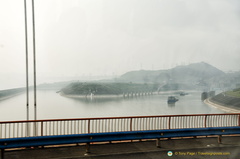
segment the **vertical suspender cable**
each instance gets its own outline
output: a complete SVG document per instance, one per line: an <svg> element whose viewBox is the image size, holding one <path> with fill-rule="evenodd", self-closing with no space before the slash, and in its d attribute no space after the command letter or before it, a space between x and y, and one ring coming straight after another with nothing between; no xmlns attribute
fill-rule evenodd
<svg viewBox="0 0 240 159"><path fill-rule="evenodd" d="M37 100L36 102L37 98L36 85L36 52L35 37L35 17L34 4L34 0L32 0L32 23L33 27L32 25L33 29L33 61L34 77L34 120L37 120ZM34 134L36 137L37 133L37 126L36 124L38 123L34 122Z"/></svg>
<svg viewBox="0 0 240 159"><path fill-rule="evenodd" d="M32 0L32 16L33 32L33 57L34 73L34 120L38 119L37 118L37 108L36 93L36 52L35 37L35 20L34 5L34 0Z"/></svg>
<svg viewBox="0 0 240 159"><path fill-rule="evenodd" d="M28 68L28 34L27 29L28 31L27 26L27 7L26 0L24 0L24 6L25 22L25 43L26 59L26 119L28 122L29 118L29 76L28 71L29 73ZM28 137L29 132L29 128L27 123L26 129L27 135Z"/></svg>

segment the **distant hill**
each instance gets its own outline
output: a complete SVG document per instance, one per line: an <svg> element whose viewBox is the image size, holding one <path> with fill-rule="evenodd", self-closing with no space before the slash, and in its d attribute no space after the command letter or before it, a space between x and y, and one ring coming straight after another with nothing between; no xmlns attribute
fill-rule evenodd
<svg viewBox="0 0 240 159"><path fill-rule="evenodd" d="M224 90L229 89L233 89L240 85L240 72L225 73L217 68L205 62L195 63L183 66L178 66L174 68L170 69L162 70L145 70L131 71L126 73L122 75L118 78L101 80L95 81L88 81L80 79L73 81L60 82L44 84L38 85L38 89L54 89L59 90L65 87L70 83L79 82L83 83L86 82L92 82L109 84L110 83L121 83L144 84L152 84L157 85L159 91L164 90L171 90L188 89L186 90L197 89L201 90L210 89L218 89ZM115 93L118 91L114 91Z"/></svg>
<svg viewBox="0 0 240 159"><path fill-rule="evenodd" d="M147 83L164 83L162 82L169 83L184 83L182 84L196 83L203 80L207 80L225 75L225 73L215 67L204 62L200 62L202 63L196 63L184 66L178 66L174 68L166 70L149 71L145 70L135 71L128 72L122 75L118 80L124 82L128 82Z"/></svg>

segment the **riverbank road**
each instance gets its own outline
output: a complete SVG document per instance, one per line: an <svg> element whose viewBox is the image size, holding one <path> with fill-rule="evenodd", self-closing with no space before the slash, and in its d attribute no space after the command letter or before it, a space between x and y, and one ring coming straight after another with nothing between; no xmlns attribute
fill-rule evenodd
<svg viewBox="0 0 240 159"><path fill-rule="evenodd" d="M223 136L221 145L218 142L217 137L187 138L181 138L160 140L160 148L156 147L156 140L148 140L140 141L111 143L91 144L89 149L90 153L86 154L86 145L73 146L68 145L59 147L47 147L43 148L10 150L6 150L5 155L5 159L172 159L236 159L240 159L240 136Z"/></svg>

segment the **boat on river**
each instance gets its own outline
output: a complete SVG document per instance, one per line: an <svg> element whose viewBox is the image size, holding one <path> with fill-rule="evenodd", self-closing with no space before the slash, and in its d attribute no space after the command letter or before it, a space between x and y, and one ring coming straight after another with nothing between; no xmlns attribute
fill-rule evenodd
<svg viewBox="0 0 240 159"><path fill-rule="evenodd" d="M170 103L174 103L178 101L178 99L174 96L169 96L168 99L168 101L166 102Z"/></svg>

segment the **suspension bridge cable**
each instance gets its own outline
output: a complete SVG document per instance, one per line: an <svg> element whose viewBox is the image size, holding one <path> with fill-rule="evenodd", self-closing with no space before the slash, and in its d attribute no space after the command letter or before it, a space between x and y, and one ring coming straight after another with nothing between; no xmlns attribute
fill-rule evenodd
<svg viewBox="0 0 240 159"><path fill-rule="evenodd" d="M26 58L26 112L27 110L26 115L26 119L28 122L29 118L29 88L28 75L29 77L28 72L28 36L27 21L27 4L26 0L24 0L24 9L25 25L25 42ZM27 125L27 129L26 127L27 131L26 129L27 133L27 137L28 136L29 130L28 123Z"/></svg>
<svg viewBox="0 0 240 159"><path fill-rule="evenodd" d="M28 63L28 35L27 20L27 5L26 0L24 0L24 7L25 23L25 43L26 59L26 119L29 120L29 75L28 66L29 68Z"/></svg>
<svg viewBox="0 0 240 159"><path fill-rule="evenodd" d="M34 120L37 120L37 99L36 84L36 49L35 34L35 15L34 4L34 0L32 0L32 17L33 33L33 63L34 67L33 65L34 69L33 67L34 71Z"/></svg>

